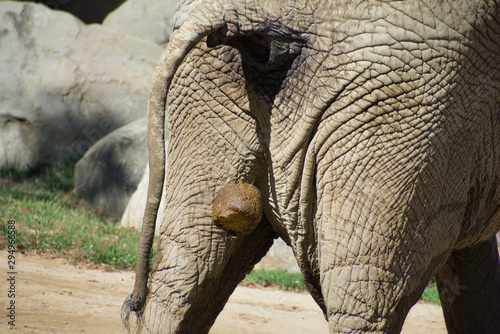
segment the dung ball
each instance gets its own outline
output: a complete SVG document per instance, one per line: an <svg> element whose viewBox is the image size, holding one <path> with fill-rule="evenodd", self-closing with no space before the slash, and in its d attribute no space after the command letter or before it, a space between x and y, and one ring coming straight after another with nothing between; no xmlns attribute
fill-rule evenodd
<svg viewBox="0 0 500 334"><path fill-rule="evenodd" d="M230 184L223 187L219 190L213 201L213 208L212 221L215 225L232 233L239 234L250 234L256 227L262 218L263 199L259 191L254 185L246 183L239 183L237 184Z"/></svg>

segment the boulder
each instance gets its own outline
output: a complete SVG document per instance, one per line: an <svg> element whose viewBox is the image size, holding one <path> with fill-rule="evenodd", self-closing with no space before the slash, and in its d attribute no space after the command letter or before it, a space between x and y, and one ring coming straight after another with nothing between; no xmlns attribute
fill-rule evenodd
<svg viewBox="0 0 500 334"><path fill-rule="evenodd" d="M85 23L101 23L107 15L126 0L33 0L28 2L42 3L51 9L65 11L70 13L77 17ZM24 1L28 0L21 0Z"/></svg>
<svg viewBox="0 0 500 334"><path fill-rule="evenodd" d="M81 157L92 145L114 129L146 115L147 97L152 74L163 49L156 44L123 34L99 25L86 25L70 14L49 9L45 6L31 3L2 1L0 7L0 102L0 169L17 164L22 167L37 163Z"/></svg>
<svg viewBox="0 0 500 334"><path fill-rule="evenodd" d="M142 227L142 222L144 214L146 204L148 187L149 177L149 165L147 165L145 171L141 180L136 190L131 197L122 216L121 221L121 225L128 228L133 227L140 231ZM155 228L155 234L159 235L159 229L164 216L165 204L162 196L157 216L157 222Z"/></svg>
<svg viewBox="0 0 500 334"><path fill-rule="evenodd" d="M119 128L96 143L82 158L75 166L75 190L84 200L108 216L120 219L132 195L135 191L144 174L144 169L148 160L148 154L146 138L147 128L146 117Z"/></svg>
<svg viewBox="0 0 500 334"><path fill-rule="evenodd" d="M157 0L153 1L149 0L128 0L107 16L103 22L103 26L131 35L163 45L168 42L172 28L171 27L171 21L176 5L176 0Z"/></svg>
<svg viewBox="0 0 500 334"><path fill-rule="evenodd" d="M497 237L497 242L499 254L500 254L500 231L498 234L497 232L496 239Z"/></svg>
<svg viewBox="0 0 500 334"><path fill-rule="evenodd" d="M281 238L277 238L274 242L272 246L266 255L262 259L254 268L258 270L260 269L269 270L281 270L293 273L297 273L301 271L300 270L293 252L292 248L285 243Z"/></svg>
<svg viewBox="0 0 500 334"><path fill-rule="evenodd" d="M0 161L4 162L3 167L18 166L22 167L33 165L37 162L37 153L35 149L37 145L36 139L34 133L33 125L25 120L13 117L0 115Z"/></svg>

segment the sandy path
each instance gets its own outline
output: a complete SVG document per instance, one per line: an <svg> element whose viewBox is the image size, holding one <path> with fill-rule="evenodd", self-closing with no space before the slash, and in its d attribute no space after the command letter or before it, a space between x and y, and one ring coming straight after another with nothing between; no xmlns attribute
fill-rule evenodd
<svg viewBox="0 0 500 334"><path fill-rule="evenodd" d="M51 259L37 256L16 254L16 327L10 328L6 322L7 307L10 300L6 295L8 288L7 251L0 251L0 288L4 291L0 295L0 316L0 333L125 333L120 323L119 314L121 305L125 297L131 292L133 283L133 272L108 272L78 268L61 259ZM328 333L327 324L317 306L309 295L263 289L239 287L231 297L226 307L217 320L210 334L279 334ZM440 307L419 303L412 310L408 317L403 330L404 334L431 333L446 333Z"/></svg>

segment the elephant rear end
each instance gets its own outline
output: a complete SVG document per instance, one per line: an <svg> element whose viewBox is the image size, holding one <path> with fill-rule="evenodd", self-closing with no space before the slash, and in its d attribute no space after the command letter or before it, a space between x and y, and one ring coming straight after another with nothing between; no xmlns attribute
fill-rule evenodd
<svg viewBox="0 0 500 334"><path fill-rule="evenodd" d="M309 291L326 315L332 333L398 333L410 308L419 298L431 277L436 276L449 332L468 333L476 322L488 333L500 328L500 267L494 236L500 229L500 9L497 1L335 1L331 0L283 1L271 0L243 1L205 0L186 5L187 18L177 21L177 30L160 61L151 93L148 114L151 176L149 204L144 224L152 225L161 195L167 203L154 267L150 275L144 253L128 311L138 311L145 332L206 333L236 285L268 249L277 235L292 247ZM251 233L212 221L214 197L226 185L240 183L253 184L262 196L263 219ZM169 135L166 153L163 140L165 116L168 120ZM150 226L142 244L148 249L152 235ZM161 192L166 167L166 194ZM480 311L470 313L470 304Z"/></svg>

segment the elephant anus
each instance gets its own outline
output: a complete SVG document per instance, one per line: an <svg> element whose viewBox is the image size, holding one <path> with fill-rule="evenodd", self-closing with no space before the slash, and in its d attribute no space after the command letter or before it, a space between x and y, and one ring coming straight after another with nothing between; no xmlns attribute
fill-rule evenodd
<svg viewBox="0 0 500 334"><path fill-rule="evenodd" d="M148 103L148 140L151 170L148 197L138 253L135 287L121 309L124 323L141 333L207 333L238 283L266 253L275 238L280 237L293 249L307 287L328 321L330 333L399 333L409 309L416 303L432 276L437 282L449 333L498 333L500 328L500 266L495 235L500 229L500 4L498 0L412 1L364 0L257 0L249 2L238 0L185 0L174 20L175 31L157 66ZM163 198L166 204L153 268L149 271L149 259L159 202ZM229 185L255 190L234 190L223 197ZM163 134L168 123L168 141Z"/></svg>

